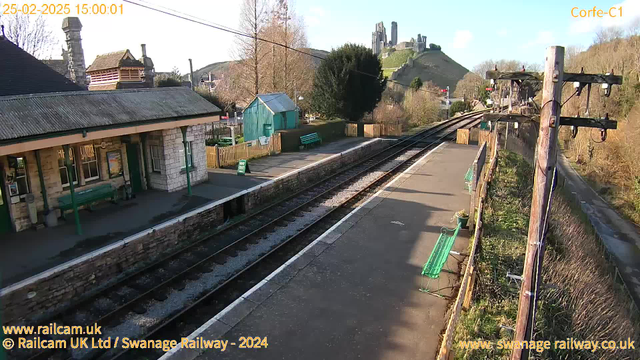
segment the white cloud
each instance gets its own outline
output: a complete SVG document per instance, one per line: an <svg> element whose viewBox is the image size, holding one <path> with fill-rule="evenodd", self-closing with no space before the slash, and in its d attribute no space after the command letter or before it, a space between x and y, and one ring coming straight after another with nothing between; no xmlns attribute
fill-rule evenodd
<svg viewBox="0 0 640 360"><path fill-rule="evenodd" d="M503 38L507 36L508 34L508 30L504 28L503 28L498 31L497 30L497 34L499 37L503 37Z"/></svg>
<svg viewBox="0 0 640 360"><path fill-rule="evenodd" d="M472 41L473 37L473 35L470 31L466 30L459 30L455 32L453 42L453 48L460 49L466 48L468 44Z"/></svg>
<svg viewBox="0 0 640 360"><path fill-rule="evenodd" d="M552 45L555 41L555 38L552 31L539 31L535 39L531 41L520 46L522 48L528 48L536 46L544 46L544 47Z"/></svg>
<svg viewBox="0 0 640 360"><path fill-rule="evenodd" d="M640 20L640 1L636 0L625 0L624 2L616 4L610 8L617 8L611 11L613 15L617 15L614 17L608 16L609 7L601 8L597 8L597 10L602 10L606 13L602 18L596 17L573 17L572 14L568 14L571 19L570 33L574 34L578 34L594 32L599 28L616 27L624 28L630 25L635 21ZM582 7L578 6L579 9L574 10L573 14L578 15L580 10L588 11L594 9L592 8ZM622 14L620 17L619 10L622 6Z"/></svg>

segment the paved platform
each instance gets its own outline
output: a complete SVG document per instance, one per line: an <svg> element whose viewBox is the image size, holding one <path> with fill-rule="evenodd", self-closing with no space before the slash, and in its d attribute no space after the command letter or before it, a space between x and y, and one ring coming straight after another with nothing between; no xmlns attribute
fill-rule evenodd
<svg viewBox="0 0 640 360"><path fill-rule="evenodd" d="M68 214L68 221L53 228L46 228L38 231L30 230L17 233L3 234L0 240L0 288L2 288L120 240L126 237L209 203L220 200L246 189L271 180L302 167L311 165L316 162L372 140L364 138L346 138L307 150L293 153L285 153L250 161L251 174L237 177L235 169L211 169L208 181L193 187L193 196L187 198L185 190L169 193L162 191L149 190L137 195L136 199L112 204L108 202L100 205L92 212L81 210L80 215L84 235L80 236L75 234L75 227L72 216Z"/></svg>
<svg viewBox="0 0 640 360"><path fill-rule="evenodd" d="M445 143L424 158L393 184L353 212L282 267L192 334L191 337L218 338L237 343L240 336L268 337L268 348L255 350L242 349L229 345L226 351L210 350L200 354L188 349L175 349L164 355L164 359L301 359L429 359L435 357L440 335L445 326L448 301L419 291L422 281L420 273L434 246L442 226L453 227L452 217L456 211L469 208L469 194L464 185L464 177L476 155L478 147ZM457 282L458 275L443 273L438 281L432 283L432 288L452 286ZM465 252L468 246L469 231L461 230L453 250ZM458 260L449 257L448 268L458 270ZM448 289L442 293L452 295L454 290Z"/></svg>

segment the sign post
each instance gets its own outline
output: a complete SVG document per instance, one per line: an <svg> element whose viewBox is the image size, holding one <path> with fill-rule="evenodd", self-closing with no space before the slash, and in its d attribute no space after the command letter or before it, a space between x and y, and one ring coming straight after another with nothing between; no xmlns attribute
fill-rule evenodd
<svg viewBox="0 0 640 360"><path fill-rule="evenodd" d="M242 176L246 175L244 174L247 173L251 173L250 168L249 170L249 165L247 160L240 160L238 164L237 173L237 175Z"/></svg>

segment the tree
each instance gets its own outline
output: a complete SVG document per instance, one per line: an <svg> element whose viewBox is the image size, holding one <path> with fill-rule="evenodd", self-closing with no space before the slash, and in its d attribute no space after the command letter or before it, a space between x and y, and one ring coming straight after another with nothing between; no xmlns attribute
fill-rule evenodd
<svg viewBox="0 0 640 360"><path fill-rule="evenodd" d="M479 75L473 72L467 72L462 79L457 82L456 88L453 94L455 98L476 99L482 100L486 93L486 87L488 86L488 82Z"/></svg>
<svg viewBox="0 0 640 360"><path fill-rule="evenodd" d="M411 82L409 86L412 90L416 91L420 89L422 87L423 83L420 77L415 77Z"/></svg>
<svg viewBox="0 0 640 360"><path fill-rule="evenodd" d="M452 115L457 113L466 111L470 109L470 104L466 102L462 101L455 101L450 107L450 112Z"/></svg>
<svg viewBox="0 0 640 360"><path fill-rule="evenodd" d="M249 37L237 35L237 45L236 54L239 59L242 70L237 73L241 78L239 83L246 97L260 93L260 60L264 55L265 46L263 42L259 41L259 38L263 29L267 14L265 0L244 0L240 15L240 32L252 35Z"/></svg>
<svg viewBox="0 0 640 360"><path fill-rule="evenodd" d="M365 113L373 111L376 105L380 101L386 85L386 80L383 76L381 62L369 49L363 46L352 44L346 44L330 53L317 69L314 80L314 87L312 97L312 105L313 109L328 117L340 116L353 121L359 121Z"/></svg>
<svg viewBox="0 0 640 360"><path fill-rule="evenodd" d="M441 50L441 46L438 45L433 43L430 43L429 45L429 49L432 50Z"/></svg>
<svg viewBox="0 0 640 360"><path fill-rule="evenodd" d="M409 118L410 125L417 126L427 124L436 121L440 118L440 101L438 93L439 88L430 82L426 82L423 86L424 91L406 91L403 103L403 106Z"/></svg>
<svg viewBox="0 0 640 360"><path fill-rule="evenodd" d="M0 24L5 26L5 37L22 49L35 57L40 59L45 58L50 58L53 50L57 43L56 38L51 30L48 30L45 18L41 15L37 16L31 16L18 13L14 15L4 15L0 16Z"/></svg>
<svg viewBox="0 0 640 360"><path fill-rule="evenodd" d="M178 68L174 67L170 73L165 73L156 75L154 79L154 87L171 87L182 86L181 74Z"/></svg>

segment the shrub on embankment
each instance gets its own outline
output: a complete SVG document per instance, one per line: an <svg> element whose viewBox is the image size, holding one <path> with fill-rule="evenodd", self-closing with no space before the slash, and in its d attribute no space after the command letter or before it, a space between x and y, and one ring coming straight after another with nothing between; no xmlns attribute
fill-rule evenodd
<svg viewBox="0 0 640 360"><path fill-rule="evenodd" d="M636 350L600 350L593 352L586 350L547 350L541 353L533 352L534 358L551 359L637 359L640 340L640 323L624 289L615 281L612 265L606 260L602 246L580 211L559 187L554 194L549 232L544 260L543 289L538 304L535 332L535 340L565 340L569 338L598 341L636 339ZM499 155L498 169L489 189L487 204L485 208L483 235L477 261L477 281L471 308L462 314L456 330L454 348L457 359L509 359L510 350L488 349L465 350L457 346L460 340L488 340L497 343L500 339L512 340L514 334L504 327L514 328L517 314L519 284L507 277L507 273L522 275L528 228L533 174L531 166L519 155L502 150Z"/></svg>

